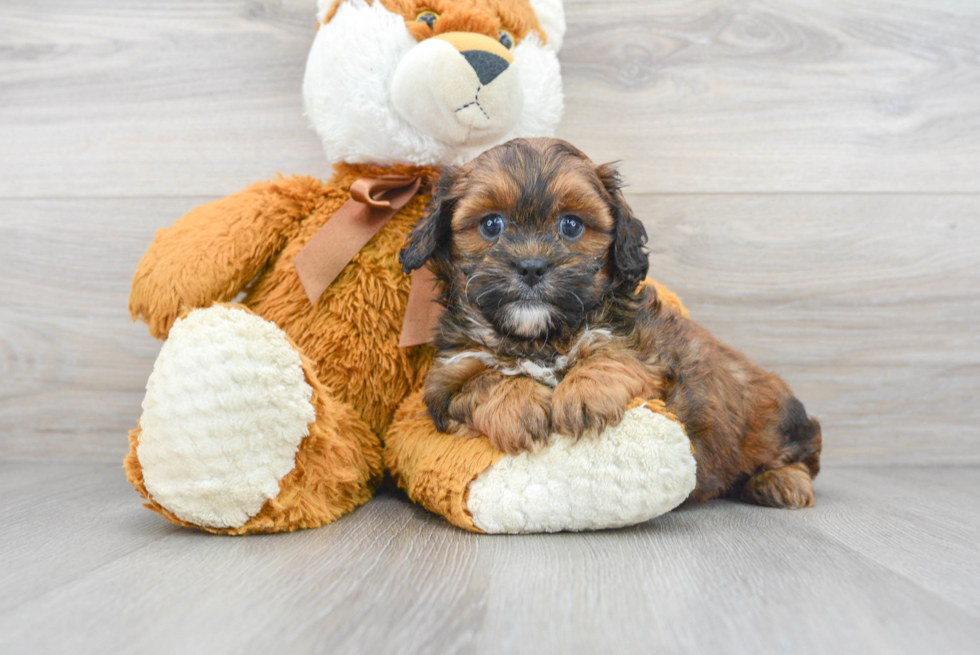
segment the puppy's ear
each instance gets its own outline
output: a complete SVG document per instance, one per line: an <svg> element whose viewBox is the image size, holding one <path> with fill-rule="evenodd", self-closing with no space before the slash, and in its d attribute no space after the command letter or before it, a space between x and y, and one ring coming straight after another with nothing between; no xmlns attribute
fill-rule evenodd
<svg viewBox="0 0 980 655"><path fill-rule="evenodd" d="M649 268L648 254L646 249L647 237L645 227L634 215L622 193L623 182L613 162L596 166L596 171L609 197L610 207L614 220L614 241L612 247L613 281L615 286L622 291L632 292L646 276Z"/></svg>
<svg viewBox="0 0 980 655"><path fill-rule="evenodd" d="M455 207L455 198L450 197L450 192L459 176L459 169L451 167L445 170L434 191L432 199L427 207L423 216L417 223L407 238L406 246L399 252L399 260L405 273L409 273L424 266L433 256L440 247L448 245L451 218Z"/></svg>

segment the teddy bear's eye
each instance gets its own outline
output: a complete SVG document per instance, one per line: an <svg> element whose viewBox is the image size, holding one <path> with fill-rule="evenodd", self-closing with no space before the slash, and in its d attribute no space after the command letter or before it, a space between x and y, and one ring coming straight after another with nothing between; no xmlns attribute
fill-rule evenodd
<svg viewBox="0 0 980 655"><path fill-rule="evenodd" d="M501 44L509 50L513 48L514 44L514 38L508 31L502 30L499 34L499 40Z"/></svg>
<svg viewBox="0 0 980 655"><path fill-rule="evenodd" d="M435 21L440 17L436 13L432 11L427 10L419 13L416 18L417 21L425 23L431 29L433 28Z"/></svg>

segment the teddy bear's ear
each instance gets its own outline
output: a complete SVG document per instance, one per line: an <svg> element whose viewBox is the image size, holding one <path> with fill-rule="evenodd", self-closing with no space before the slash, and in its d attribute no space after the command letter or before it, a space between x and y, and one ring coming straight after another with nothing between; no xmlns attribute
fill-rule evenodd
<svg viewBox="0 0 980 655"><path fill-rule="evenodd" d="M317 0L317 12L316 16L318 24L322 24L324 21L327 15L336 3L335 0Z"/></svg>
<svg viewBox="0 0 980 655"><path fill-rule="evenodd" d="M530 0L530 4L547 36L548 43L556 53L561 49L566 29L566 24L562 0Z"/></svg>

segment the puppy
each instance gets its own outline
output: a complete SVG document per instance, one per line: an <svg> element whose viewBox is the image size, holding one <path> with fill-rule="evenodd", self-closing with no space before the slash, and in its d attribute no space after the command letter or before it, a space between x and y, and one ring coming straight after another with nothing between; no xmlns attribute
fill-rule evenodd
<svg viewBox="0 0 980 655"><path fill-rule="evenodd" d="M439 352L425 385L425 402L438 430L486 435L496 447L512 454L541 447L552 432L579 438L618 424L633 399L661 399L686 427L697 461L697 485L689 500L697 502L728 494L767 506L795 508L813 505L812 478L818 473L822 431L781 378L762 370L659 299L653 287L641 284L648 270L645 230L623 199L620 179L612 164L596 165L567 142L553 139L518 139L492 149L463 167L446 170L430 206L409 237L400 259L406 272L428 263L442 286L441 303L446 307L435 342Z"/></svg>

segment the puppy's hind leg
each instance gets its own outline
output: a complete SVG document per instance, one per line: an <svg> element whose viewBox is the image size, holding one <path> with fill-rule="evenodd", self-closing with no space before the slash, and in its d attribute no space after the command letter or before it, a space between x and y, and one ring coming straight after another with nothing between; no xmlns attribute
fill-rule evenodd
<svg viewBox="0 0 980 655"><path fill-rule="evenodd" d="M814 506L814 493L811 475L805 464L798 462L782 467L763 471L754 475L746 482L741 494L742 499L755 504L780 508L795 509Z"/></svg>
<svg viewBox="0 0 980 655"><path fill-rule="evenodd" d="M808 417L802 402L791 396L783 404L783 418L778 429L778 437L781 441L780 464L774 464L750 477L741 491L742 500L765 506L794 509L814 506L814 492L812 480L819 472L822 442L821 429L818 420Z"/></svg>

